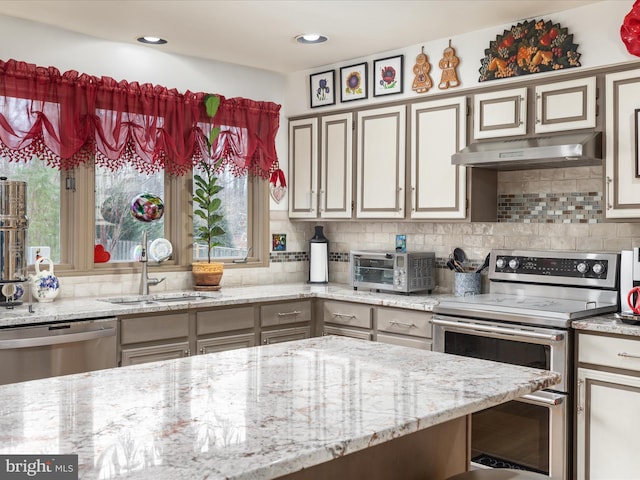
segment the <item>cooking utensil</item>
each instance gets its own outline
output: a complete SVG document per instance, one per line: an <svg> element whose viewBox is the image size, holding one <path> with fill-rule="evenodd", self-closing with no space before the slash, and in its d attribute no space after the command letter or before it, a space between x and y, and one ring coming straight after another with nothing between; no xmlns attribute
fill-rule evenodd
<svg viewBox="0 0 640 480"><path fill-rule="evenodd" d="M480 273L486 269L489 266L490 254L487 254L482 264L476 269L476 273Z"/></svg>
<svg viewBox="0 0 640 480"><path fill-rule="evenodd" d="M453 252L453 258L461 265L465 262L466 258L466 255L464 251L460 248L456 247Z"/></svg>

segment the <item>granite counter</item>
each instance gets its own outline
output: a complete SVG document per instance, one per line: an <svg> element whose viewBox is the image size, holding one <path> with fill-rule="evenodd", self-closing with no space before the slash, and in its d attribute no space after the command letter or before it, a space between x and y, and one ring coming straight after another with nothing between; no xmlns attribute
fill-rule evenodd
<svg viewBox="0 0 640 480"><path fill-rule="evenodd" d="M557 383L560 375L551 372L342 337L331 336L88 373L0 386L0 454L78 454L81 480L104 479L268 479L308 472L315 466L326 465L421 432Z"/></svg>

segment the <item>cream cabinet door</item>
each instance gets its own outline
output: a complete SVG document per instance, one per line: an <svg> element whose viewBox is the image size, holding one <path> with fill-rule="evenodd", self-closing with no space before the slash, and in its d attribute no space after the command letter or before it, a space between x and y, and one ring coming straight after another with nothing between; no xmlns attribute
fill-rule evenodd
<svg viewBox="0 0 640 480"><path fill-rule="evenodd" d="M353 114L350 112L322 117L321 120L321 146L320 150L321 160L320 214L321 218L350 218L352 214L352 178L353 164L352 160L353 150Z"/></svg>
<svg viewBox="0 0 640 480"><path fill-rule="evenodd" d="M636 454L637 434L640 430L640 416L637 409L640 404L640 378L631 376L588 369L578 368L578 392L577 409L576 474L579 479L601 480L638 478L640 470L640 456Z"/></svg>
<svg viewBox="0 0 640 480"><path fill-rule="evenodd" d="M411 206L411 218L420 219L458 219L466 217L466 167L462 166L452 165L450 156L466 146L466 97L458 97L450 99L417 103L411 105Z"/></svg>
<svg viewBox="0 0 640 480"><path fill-rule="evenodd" d="M288 184L289 202L289 218L317 218L318 151L318 118L296 119L289 122L289 180Z"/></svg>
<svg viewBox="0 0 640 480"><path fill-rule="evenodd" d="M606 158L605 162L606 178L606 217L615 219L640 217L640 171L638 151L638 109L640 109L640 69L611 74L606 76Z"/></svg>
<svg viewBox="0 0 640 480"><path fill-rule="evenodd" d="M536 106L535 133L544 133L586 128L594 128L596 124L596 77L580 79L563 82L559 82L536 86L535 91Z"/></svg>
<svg viewBox="0 0 640 480"><path fill-rule="evenodd" d="M357 144L356 148L357 156L357 196L356 201L358 218L404 218L404 193L406 153L406 106L400 105L391 107L373 109L358 113Z"/></svg>
<svg viewBox="0 0 640 480"><path fill-rule="evenodd" d="M527 128L527 87L474 95L474 139L479 139L512 136L517 135L525 135Z"/></svg>

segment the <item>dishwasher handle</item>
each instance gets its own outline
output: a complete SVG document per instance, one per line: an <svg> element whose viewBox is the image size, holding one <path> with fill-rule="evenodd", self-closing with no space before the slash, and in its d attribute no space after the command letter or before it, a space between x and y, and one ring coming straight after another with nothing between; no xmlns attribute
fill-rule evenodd
<svg viewBox="0 0 640 480"><path fill-rule="evenodd" d="M112 327L102 327L98 329L59 335L42 335L24 338L8 339L0 339L0 350L20 348L25 348L63 344L77 342L87 341L105 337L116 336L116 328Z"/></svg>

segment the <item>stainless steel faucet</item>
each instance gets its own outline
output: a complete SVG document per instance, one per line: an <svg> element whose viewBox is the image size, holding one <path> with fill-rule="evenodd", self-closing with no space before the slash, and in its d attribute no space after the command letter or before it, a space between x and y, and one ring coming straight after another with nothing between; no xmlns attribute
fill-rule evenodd
<svg viewBox="0 0 640 480"><path fill-rule="evenodd" d="M142 263L141 279L140 290L140 295L149 295L149 286L157 285L166 279L164 278L148 278L148 265L147 242L147 233L144 229L142 240L142 246L140 258L140 262Z"/></svg>

